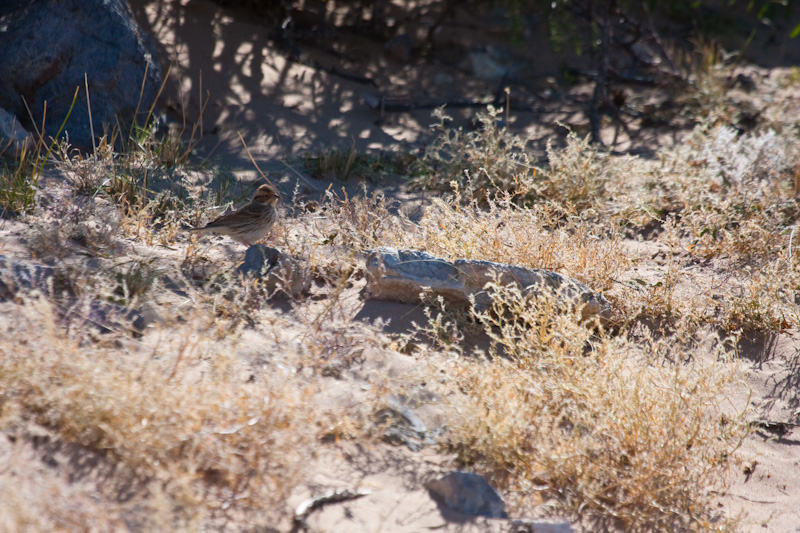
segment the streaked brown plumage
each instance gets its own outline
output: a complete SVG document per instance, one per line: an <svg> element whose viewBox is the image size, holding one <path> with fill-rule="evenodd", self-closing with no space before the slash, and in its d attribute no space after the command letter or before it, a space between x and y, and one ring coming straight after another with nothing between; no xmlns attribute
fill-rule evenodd
<svg viewBox="0 0 800 533"><path fill-rule="evenodd" d="M249 247L250 243L259 241L268 235L276 219L277 214L276 205L279 198L278 192L272 185L264 184L259 187L249 202L233 212L219 217L201 228L190 228L190 231L213 232L228 236L237 241Z"/></svg>

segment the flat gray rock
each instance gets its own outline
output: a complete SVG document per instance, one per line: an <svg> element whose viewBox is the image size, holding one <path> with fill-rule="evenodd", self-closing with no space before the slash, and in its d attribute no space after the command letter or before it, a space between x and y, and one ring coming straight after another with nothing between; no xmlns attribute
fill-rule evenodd
<svg viewBox="0 0 800 533"><path fill-rule="evenodd" d="M296 296L307 291L310 286L311 278L308 269L297 260L284 254L276 249L261 244L252 246L247 249L243 263L237 269L237 273L246 277L255 277L260 279L264 287L271 293L282 292L290 296Z"/></svg>
<svg viewBox="0 0 800 533"><path fill-rule="evenodd" d="M386 406L375 414L376 422L385 427L384 434L384 440L392 444L398 445L403 444L413 451L418 451L427 446L435 445L441 430L429 430L419 416L410 408L404 405L402 399L391 396L386 399Z"/></svg>
<svg viewBox="0 0 800 533"><path fill-rule="evenodd" d="M465 294L458 270L452 263L420 251L383 248L368 252L366 264L370 279L369 290L372 298L407 303L417 303L423 287L430 287L437 293L455 301L465 300Z"/></svg>
<svg viewBox="0 0 800 533"><path fill-rule="evenodd" d="M495 279L503 285L517 285L529 298L544 294L554 294L560 303L572 310L579 310L584 321L595 317L605 324L611 316L611 304L600 294L578 281L554 272L480 260L458 260L451 262L420 251L382 248L368 252L366 262L369 279L368 291L371 298L409 303L419 302L419 294L427 288L451 302L466 305L474 298L477 309L486 309L492 306L492 298L485 285Z"/></svg>
<svg viewBox="0 0 800 533"><path fill-rule="evenodd" d="M569 522L554 520L542 520L520 519L511 520L515 533L572 533L573 529Z"/></svg>

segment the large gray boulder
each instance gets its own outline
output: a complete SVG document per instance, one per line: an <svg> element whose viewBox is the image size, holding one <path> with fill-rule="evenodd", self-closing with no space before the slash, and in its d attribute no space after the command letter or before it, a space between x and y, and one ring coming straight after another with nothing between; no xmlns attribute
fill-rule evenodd
<svg viewBox="0 0 800 533"><path fill-rule="evenodd" d="M17 0L0 2L0 106L15 115L23 127L30 131L36 131L24 103L30 108L36 127L40 129L46 101L45 136L54 136L68 113L76 88L80 87L81 91L66 126L71 146L90 150L93 145L83 76L87 75L95 137L102 136L105 126L109 131L118 123L124 126L131 124L138 105L141 121L154 101L161 81L159 70L153 59L155 52L153 45L136 23L126 0ZM143 79L146 83L139 102Z"/></svg>
<svg viewBox="0 0 800 533"><path fill-rule="evenodd" d="M498 492L481 476L472 472L453 471L441 478L430 481L425 485L434 498L441 504L454 511L469 516L483 516L491 518L508 518L504 501Z"/></svg>

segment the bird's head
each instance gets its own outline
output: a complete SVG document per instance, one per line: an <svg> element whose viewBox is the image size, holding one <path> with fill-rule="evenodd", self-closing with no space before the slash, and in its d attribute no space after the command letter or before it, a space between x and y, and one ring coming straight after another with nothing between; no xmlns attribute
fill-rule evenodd
<svg viewBox="0 0 800 533"><path fill-rule="evenodd" d="M256 191L253 197L253 201L268 205L275 206L279 198L279 194L277 190L274 186L267 184L262 184Z"/></svg>

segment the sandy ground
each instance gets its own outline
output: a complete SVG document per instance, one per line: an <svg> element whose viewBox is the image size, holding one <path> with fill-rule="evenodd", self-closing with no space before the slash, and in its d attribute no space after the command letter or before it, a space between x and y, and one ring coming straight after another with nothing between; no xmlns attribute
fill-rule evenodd
<svg viewBox="0 0 800 533"><path fill-rule="evenodd" d="M752 524L748 531L797 531L800 525L800 429L796 426L789 426L784 434L760 429L753 432L744 444L744 453L747 458L746 471L736 475L728 497L722 499L732 510L739 509L747 513ZM800 404L798 400L798 377L800 373L800 341L796 332L793 336L784 334L744 343L742 352L748 363L749 375L746 382L752 389L751 401L758 418L771 421L797 420L797 415Z"/></svg>
<svg viewBox="0 0 800 533"><path fill-rule="evenodd" d="M215 161L234 163L243 154L239 133L259 162L355 143L358 148L372 151L421 149L431 138L431 109L382 114L367 105L365 96L425 104L454 102L466 99L479 100L511 88L510 123L516 131L542 141L558 133L556 141L567 132L558 123L580 130L588 127L583 105L573 97L591 92L591 86L577 86L568 98L557 86L553 77L559 69L544 32L526 47L508 45L502 50L508 57L503 64L519 66L514 77L501 85L499 79L481 79L474 74L469 52L472 47L497 45L503 41L490 31L478 31L487 21L459 10L455 20L435 35L436 49L424 58L417 50L407 60L397 61L382 49L384 43L351 34L315 37L313 47L304 47L318 67L331 67L370 78L375 84L357 83L303 63L288 60L284 51L276 50L269 40L270 23L251 14L222 9L208 0L185 2L151 2L135 0L131 3L139 21L157 41L162 65L172 65L170 82L162 99L170 116L178 121L185 117L188 125L202 120L204 137L201 149L216 156ZM676 140L674 124L671 131L642 130L634 140L621 133L615 148L639 153ZM629 95L647 105L665 101L668 95L661 91ZM450 109L458 125L466 125L478 107L466 110ZM610 143L616 131L612 126L602 133ZM409 29L413 44L420 45L423 39Z"/></svg>
<svg viewBox="0 0 800 533"><path fill-rule="evenodd" d="M162 66L174 61L163 107L174 121L184 116L189 124L202 120L203 139L199 150L246 182L257 179L239 138L240 133L259 164L288 192L297 184L309 192L324 190L328 184L298 177L290 166L302 152L355 143L361 150L418 150L430 140L430 109L383 116L365 104L363 93L430 101L462 97L479 98L497 89L497 81L478 80L461 64L465 58L413 58L401 63L387 57L379 43L365 41L347 49L339 59L323 50L315 52L321 64L337 60L344 69L369 75L379 87L365 86L287 59L283 53L272 50L263 20L223 10L207 0L155 2L132 0L132 6L144 28L157 40ZM424 482L453 467L453 458L428 449L418 452L382 444L374 448L332 452L318 461L318 473L311 484L292 495L292 504L329 489L363 487L371 494L345 503L332 504L313 514L308 522L312 531L369 531L398 532L431 531L512 531L510 524L489 520L469 520L440 508L423 487ZM17 486L20 504L43 488L60 495L77 517L92 515L136 486L136 480L92 452L54 440L42 427L23 427L0 433L0 485ZM791 532L800 530L800 429L790 425L781 436L762 429L753 432L744 443L747 470L730 472L734 483L728 494L720 494L719 502L727 514L746 513L743 531ZM757 417L771 421L797 420L800 373L800 337L796 332L748 341L741 347ZM543 62L530 76L537 82L514 92L528 109L511 113L511 126L538 139L563 132L557 121L579 128L587 126L579 104L572 99L551 97L547 80L556 65ZM355 300L354 317L369 321L379 317L392 317L390 331L397 332L422 319L419 307ZM679 139L685 127L661 131L643 132L633 140L623 137L615 149L645 153ZM0 230L0 253L13 257L26 253L17 243L19 229L14 222L4 222ZM400 181L385 183L383 189L405 200L425 200L406 191ZM367 361L365 365L393 366L409 371L417 361L408 359ZM654 91L629 96L651 102L666 97ZM465 30L452 29L451 40L464 39ZM420 414L435 427L436 412ZM733 403L748 401L745 391ZM614 128L608 128L603 137L613 138ZM281 522L274 529L284 531L290 526ZM470 112L459 112L461 124ZM354 190L359 184L338 184ZM208 102L201 116L201 99ZM649 267L661 268L655 260Z"/></svg>

